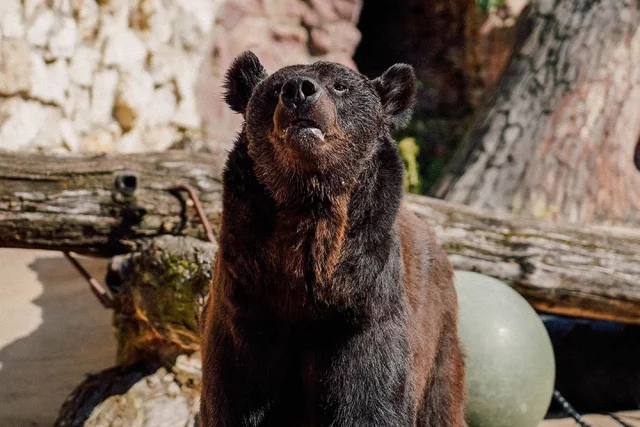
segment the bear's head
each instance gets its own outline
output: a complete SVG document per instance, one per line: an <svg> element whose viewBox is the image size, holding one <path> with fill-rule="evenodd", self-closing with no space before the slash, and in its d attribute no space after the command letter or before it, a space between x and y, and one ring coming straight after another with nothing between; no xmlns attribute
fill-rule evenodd
<svg viewBox="0 0 640 427"><path fill-rule="evenodd" d="M225 100L232 109L245 117L244 127L249 153L253 161L256 175L278 203L303 203L335 198L352 190L365 169L383 145L391 140L391 131L405 124L409 118L415 97L415 76L411 66L403 64L392 65L382 76L372 80L342 65L326 62L285 67L269 75L256 56L250 52L245 52L236 59L227 72Z"/></svg>

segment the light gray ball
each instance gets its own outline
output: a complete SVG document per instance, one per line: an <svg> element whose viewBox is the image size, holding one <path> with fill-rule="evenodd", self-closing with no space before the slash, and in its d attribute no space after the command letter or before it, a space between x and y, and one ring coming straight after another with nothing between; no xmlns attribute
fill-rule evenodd
<svg viewBox="0 0 640 427"><path fill-rule="evenodd" d="M456 271L455 280L459 303L459 332L465 355L467 394L466 417L470 427L536 427L545 415L551 400L555 382L555 363L553 350L549 336L540 318L527 301L508 285L493 278L472 272Z"/></svg>

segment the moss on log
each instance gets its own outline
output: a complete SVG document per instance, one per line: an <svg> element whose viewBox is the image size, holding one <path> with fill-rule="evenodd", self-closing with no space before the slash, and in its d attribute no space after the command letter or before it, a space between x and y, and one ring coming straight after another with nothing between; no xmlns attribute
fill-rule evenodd
<svg viewBox="0 0 640 427"><path fill-rule="evenodd" d="M141 360L154 360L170 365L178 355L199 350L199 323L200 315L210 284L217 245L188 237L164 236L138 244L139 250L131 254L114 257L107 275L107 282L114 299L114 325L118 345L117 364L126 365L136 363Z"/></svg>

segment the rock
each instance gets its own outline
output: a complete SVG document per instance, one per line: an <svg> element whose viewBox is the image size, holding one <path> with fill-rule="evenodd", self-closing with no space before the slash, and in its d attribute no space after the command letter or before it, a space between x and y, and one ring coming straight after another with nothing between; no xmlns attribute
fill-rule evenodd
<svg viewBox="0 0 640 427"><path fill-rule="evenodd" d="M123 74L117 89L115 102L114 115L125 132L133 128L136 122L147 108L154 94L153 90L154 84L150 74L144 71Z"/></svg>
<svg viewBox="0 0 640 427"><path fill-rule="evenodd" d="M352 57L355 52L355 50L360 40L361 35L357 28L346 22L343 21L331 24L327 24L321 27L313 28L310 33L312 50L318 54L334 53L345 53Z"/></svg>
<svg viewBox="0 0 640 427"><path fill-rule="evenodd" d="M38 13L35 18L32 24L28 29L26 35L27 41L32 45L39 47L45 47L47 44L55 22L55 17L54 12L50 9L47 8L43 9L38 9Z"/></svg>
<svg viewBox="0 0 640 427"><path fill-rule="evenodd" d="M122 30L123 29L130 28L130 19L131 6L139 1L123 0L92 0L97 2L100 12L100 21L99 30L104 38ZM97 37L100 38L101 34Z"/></svg>
<svg viewBox="0 0 640 427"><path fill-rule="evenodd" d="M78 48L70 63L69 75L71 81L79 85L87 87L91 86L93 79L93 75L97 67L100 56L98 51L83 45Z"/></svg>
<svg viewBox="0 0 640 427"><path fill-rule="evenodd" d="M75 130L73 122L67 119L62 119L59 123L59 129L63 144L69 151L76 152L80 151L81 147L80 139Z"/></svg>
<svg viewBox="0 0 640 427"><path fill-rule="evenodd" d="M178 95L181 100L178 104L176 112L172 120L173 123L182 128L199 128L201 124L201 119L197 110L194 89L197 76L197 68L193 63L187 62L180 65L180 69L176 70L175 81Z"/></svg>
<svg viewBox="0 0 640 427"><path fill-rule="evenodd" d="M271 29L271 36L275 41L284 46L291 45L295 47L302 45L306 45L308 38L308 34L306 29L297 25L274 25Z"/></svg>
<svg viewBox="0 0 640 427"><path fill-rule="evenodd" d="M56 61L50 65L46 65L41 55L36 52L32 52L31 58L32 64L31 86L29 92L32 97L45 102L51 102L62 106L65 102L65 94L69 84L66 61L61 59Z"/></svg>
<svg viewBox="0 0 640 427"><path fill-rule="evenodd" d="M169 123L174 115L176 110L177 102L173 85L167 85L154 91L150 102L148 106L143 112L143 121L150 126Z"/></svg>
<svg viewBox="0 0 640 427"><path fill-rule="evenodd" d="M86 120L87 126L90 126L91 98L89 89L73 84L71 84L68 90L68 99L63 106L63 110L66 117L75 118L82 115ZM88 131L88 127L75 128L77 132L84 132Z"/></svg>
<svg viewBox="0 0 640 427"><path fill-rule="evenodd" d="M82 151L106 152L110 152L114 150L115 146L115 140L114 135L110 132L106 130L99 130L92 134L85 136L81 138L80 146Z"/></svg>
<svg viewBox="0 0 640 427"><path fill-rule="evenodd" d="M201 125L201 119L197 110L194 97L183 99L179 104L176 112L172 119L172 123L181 128L190 129L198 129Z"/></svg>
<svg viewBox="0 0 640 427"><path fill-rule="evenodd" d="M27 148L39 132L46 115L45 108L37 101L24 100L16 97L17 98L9 98L0 105L0 149L11 150L19 150Z"/></svg>
<svg viewBox="0 0 640 427"><path fill-rule="evenodd" d="M63 148L62 137L60 130L60 121L62 117L62 113L60 109L55 107L45 106L44 109L44 116L40 130L33 141L32 148L48 150L53 150Z"/></svg>
<svg viewBox="0 0 640 427"><path fill-rule="evenodd" d="M169 372L163 367L159 368L150 364L113 368L88 377L67 398L55 423L56 427L78 426L93 427L111 426L164 427L172 427L177 426L192 427L196 425L196 416L199 411L201 374L200 352L189 355L179 355Z"/></svg>
<svg viewBox="0 0 640 427"><path fill-rule="evenodd" d="M182 135L175 127L167 125L150 128L142 134L142 148L146 151L163 151L168 149L181 139Z"/></svg>
<svg viewBox="0 0 640 427"><path fill-rule="evenodd" d="M53 7L54 9L67 15L71 15L72 11L72 9L71 0L53 0Z"/></svg>
<svg viewBox="0 0 640 427"><path fill-rule="evenodd" d="M261 4L261 15L267 17L272 22L280 21L281 22L292 23L297 22L302 12L303 2L298 0L262 0L258 2Z"/></svg>
<svg viewBox="0 0 640 427"><path fill-rule="evenodd" d="M98 27L100 14L98 5L95 0L79 0L74 1L73 12L75 16L78 29L78 35L80 40L93 40L96 31Z"/></svg>
<svg viewBox="0 0 640 427"><path fill-rule="evenodd" d="M69 58L73 56L76 46L78 40L77 27L75 20L72 18L63 18L61 27L51 38L49 42L49 52L51 58Z"/></svg>
<svg viewBox="0 0 640 427"><path fill-rule="evenodd" d="M20 92L28 91L30 87L32 66L30 47L24 39L8 39L0 41L0 95L5 96L10 96Z"/></svg>
<svg viewBox="0 0 640 427"><path fill-rule="evenodd" d="M197 68L192 61L184 61L178 65L179 67L175 72L175 82L178 96L182 99L190 98L194 98L194 87L197 76Z"/></svg>
<svg viewBox="0 0 640 427"><path fill-rule="evenodd" d="M159 47L156 51L150 53L149 62L149 70L156 85L162 85L174 79L179 63L184 63L186 60L180 50L166 45L164 45Z"/></svg>
<svg viewBox="0 0 640 427"><path fill-rule="evenodd" d="M0 33L3 37L10 38L23 38L24 36L25 28L22 16L20 0L3 0L0 5Z"/></svg>
<svg viewBox="0 0 640 427"><path fill-rule="evenodd" d="M91 120L95 123L107 123L113 119L113 109L116 89L118 84L118 73L113 70L103 70L95 74L92 92L91 105Z"/></svg>
<svg viewBox="0 0 640 427"><path fill-rule="evenodd" d="M350 55L343 53L329 53L319 58L319 60L323 60L325 61L338 63L346 66L352 69L357 71L358 69L356 64L353 60Z"/></svg>
<svg viewBox="0 0 640 427"><path fill-rule="evenodd" d="M204 34L209 33L212 29L214 21L214 9L222 2L219 0L175 0L176 5L181 9L191 15L199 31Z"/></svg>
<svg viewBox="0 0 640 427"><path fill-rule="evenodd" d="M225 48L229 51L231 57L228 62L229 64L232 59L241 52L247 49L247 47L259 47L270 41L269 32L270 34L270 24L269 20L263 17L258 17L250 16L242 20L240 24L226 34L228 38ZM277 65L275 64L264 64L267 65Z"/></svg>
<svg viewBox="0 0 640 427"><path fill-rule="evenodd" d="M210 153L214 153L216 149L216 145L211 141L207 141L200 139L182 138L174 143L168 148L171 150L180 150L193 152Z"/></svg>
<svg viewBox="0 0 640 427"><path fill-rule="evenodd" d="M225 2L220 8L216 18L216 22L223 30L230 30L236 27L240 23L242 19L250 13L251 9L247 3L248 2Z"/></svg>
<svg viewBox="0 0 640 427"><path fill-rule="evenodd" d="M318 55L322 55L330 52L332 45L332 38L327 29L322 27L311 28L310 37L310 46L312 53Z"/></svg>
<svg viewBox="0 0 640 427"><path fill-rule="evenodd" d="M47 7L45 1L46 0L21 0L22 3L24 16L27 22L31 21L34 14L38 8L43 8Z"/></svg>
<svg viewBox="0 0 640 427"><path fill-rule="evenodd" d="M148 0L146 1L140 1L135 9L131 13L130 18L130 26L138 31L147 48L152 52L166 45L170 40L173 32L172 23L169 14L174 9L169 9L159 0Z"/></svg>
<svg viewBox="0 0 640 427"><path fill-rule="evenodd" d="M116 66L123 71L129 71L133 69L142 69L147 55L147 50L145 45L135 32L127 28L120 28L116 31L113 31L106 39L103 59L104 65Z"/></svg>
<svg viewBox="0 0 640 427"><path fill-rule="evenodd" d="M115 147L115 151L123 153L133 153L142 152L146 151L144 146L142 142L142 131L140 127L136 127L123 134L121 138L116 142Z"/></svg>
<svg viewBox="0 0 640 427"><path fill-rule="evenodd" d="M333 22L339 20L339 17L334 7L335 1L325 0L309 0L309 4L316 12L320 18L324 22Z"/></svg>
<svg viewBox="0 0 640 427"><path fill-rule="evenodd" d="M205 35L200 29L193 15L179 8L173 26L175 43L179 46L188 51L197 50Z"/></svg>
<svg viewBox="0 0 640 427"><path fill-rule="evenodd" d="M333 0L333 6L335 11L341 19L342 19L353 24L357 24L362 6L362 0Z"/></svg>
<svg viewBox="0 0 640 427"><path fill-rule="evenodd" d="M225 3L242 3L245 11L259 15L262 25L254 39L264 41L269 35L264 0L137 0L133 2L126 0L0 0L0 96L16 96L20 94L40 103L45 112L38 115L37 134L33 135L34 125L17 140L20 146L54 149L110 151L116 147L129 150L162 150L183 139L185 130L199 130L201 121L195 105L194 89L197 73L205 53L209 48L209 34L213 28L216 11ZM282 27L275 27L273 35L284 43L296 44L307 37L306 31L284 20ZM8 104L6 108L17 113L33 108L37 104ZM23 119L3 116L4 132L8 135L11 123L21 123ZM288 3L297 4L300 0L288 0L278 6L277 14L290 14ZM124 142L118 141L124 130Z"/></svg>

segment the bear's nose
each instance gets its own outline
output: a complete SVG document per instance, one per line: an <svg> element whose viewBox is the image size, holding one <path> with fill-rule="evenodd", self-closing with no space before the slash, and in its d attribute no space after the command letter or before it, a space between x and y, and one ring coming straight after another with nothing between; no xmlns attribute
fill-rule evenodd
<svg viewBox="0 0 640 427"><path fill-rule="evenodd" d="M308 108L316 102L320 95L320 85L312 79L307 77L293 77L284 84L281 90L281 100L286 108L293 110L303 110Z"/></svg>

